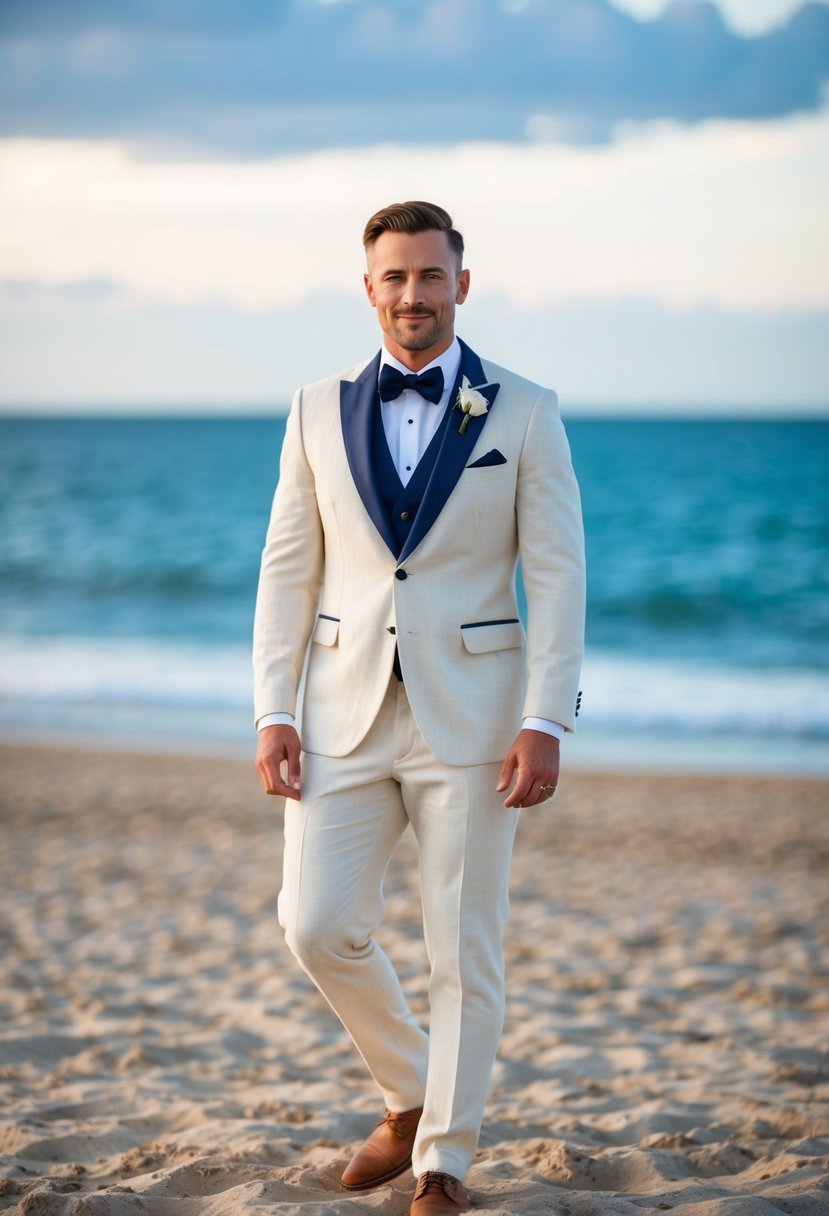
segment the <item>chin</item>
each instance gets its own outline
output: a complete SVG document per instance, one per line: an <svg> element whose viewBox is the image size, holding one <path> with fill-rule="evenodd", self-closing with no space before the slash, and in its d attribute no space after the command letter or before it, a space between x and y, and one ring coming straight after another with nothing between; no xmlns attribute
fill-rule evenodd
<svg viewBox="0 0 829 1216"><path fill-rule="evenodd" d="M425 350L436 344L440 338L440 334L436 329L427 333L421 334L416 336L399 333L395 334L395 341L401 348L411 351L418 351Z"/></svg>

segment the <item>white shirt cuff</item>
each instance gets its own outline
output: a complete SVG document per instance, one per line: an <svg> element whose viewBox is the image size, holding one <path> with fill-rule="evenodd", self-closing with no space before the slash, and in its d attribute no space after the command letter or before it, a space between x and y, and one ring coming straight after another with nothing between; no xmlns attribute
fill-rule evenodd
<svg viewBox="0 0 829 1216"><path fill-rule="evenodd" d="M552 736L561 741L565 734L565 729L561 724L546 719L535 717L528 717L523 720L523 728L535 730ZM276 712L264 715L256 721L257 732L272 725L295 725L295 718L288 712Z"/></svg>
<svg viewBox="0 0 829 1216"><path fill-rule="evenodd" d="M277 712L264 715L257 720L256 725L257 732L267 727L277 725L284 725L295 726L295 719L293 715L287 712Z"/></svg>
<svg viewBox="0 0 829 1216"><path fill-rule="evenodd" d="M534 730L550 735L561 741L566 733L564 726L556 722L536 717L528 717L523 720L523 728Z"/></svg>

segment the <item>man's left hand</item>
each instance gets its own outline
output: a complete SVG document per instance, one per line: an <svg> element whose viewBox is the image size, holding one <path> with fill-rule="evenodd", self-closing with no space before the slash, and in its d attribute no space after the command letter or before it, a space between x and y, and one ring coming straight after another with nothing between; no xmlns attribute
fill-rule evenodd
<svg viewBox="0 0 829 1216"><path fill-rule="evenodd" d="M554 736L531 729L522 729L516 738L501 768L496 791L501 792L507 790L514 778L514 785L503 805L508 808L536 806L548 800L554 794L559 774L559 740Z"/></svg>

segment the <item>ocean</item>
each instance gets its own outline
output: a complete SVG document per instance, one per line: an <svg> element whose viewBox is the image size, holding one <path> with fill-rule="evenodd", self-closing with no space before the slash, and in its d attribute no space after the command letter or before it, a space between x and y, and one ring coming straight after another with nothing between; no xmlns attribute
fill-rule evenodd
<svg viewBox="0 0 829 1216"><path fill-rule="evenodd" d="M579 732L564 743L566 762L582 765L829 774L829 422L579 419L566 422L584 503L589 568L587 646ZM114 746L148 746L252 752L250 637L259 558L277 472L284 418L191 418L185 419L0 418L0 737L58 739Z"/></svg>

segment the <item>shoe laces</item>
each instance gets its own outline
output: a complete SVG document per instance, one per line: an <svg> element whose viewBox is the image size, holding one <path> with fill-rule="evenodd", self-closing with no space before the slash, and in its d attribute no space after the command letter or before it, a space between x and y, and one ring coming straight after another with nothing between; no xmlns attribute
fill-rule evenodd
<svg viewBox="0 0 829 1216"><path fill-rule="evenodd" d="M388 1124L394 1134L399 1138L405 1137L410 1129L411 1116L410 1112L398 1113L386 1110L385 1114L378 1125Z"/></svg>
<svg viewBox="0 0 829 1216"><path fill-rule="evenodd" d="M449 1199L454 1199L457 1186L457 1182L455 1178L446 1173L438 1171L427 1171L421 1176L417 1189L417 1197L422 1196L430 1191L441 1190Z"/></svg>

